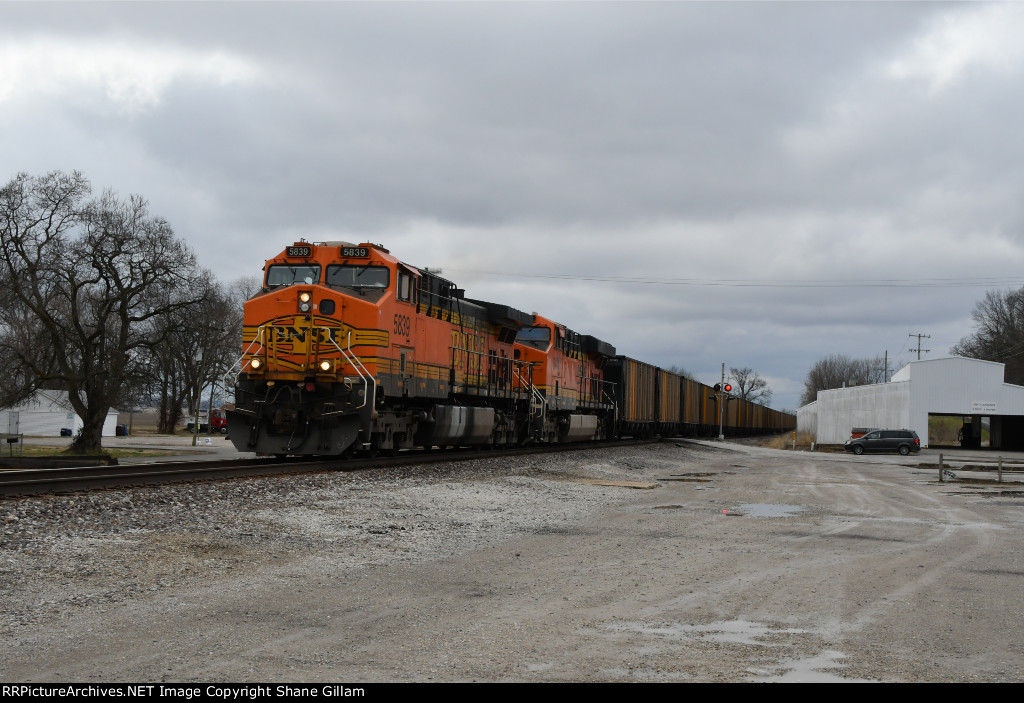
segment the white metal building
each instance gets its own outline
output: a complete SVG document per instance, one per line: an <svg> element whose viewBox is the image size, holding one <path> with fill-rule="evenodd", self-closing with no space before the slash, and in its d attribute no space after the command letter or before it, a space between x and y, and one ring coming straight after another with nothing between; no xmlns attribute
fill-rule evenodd
<svg viewBox="0 0 1024 703"><path fill-rule="evenodd" d="M980 438L982 418L988 418L991 448L1024 449L1024 387L1004 383L1004 364L960 357L912 361L893 376L891 382L822 391L818 391L817 400L799 409L797 415L797 430L814 435L818 444L840 444L849 439L854 428L910 429L916 431L924 447L928 442L928 415L962 416L974 429L974 436Z"/></svg>
<svg viewBox="0 0 1024 703"><path fill-rule="evenodd" d="M60 437L62 429L70 429L72 434L76 434L84 424L82 420L74 411L68 400L67 391L49 390L39 390L32 398L15 407L0 410L0 432L29 436ZM104 422L102 437L116 436L117 410L110 409Z"/></svg>

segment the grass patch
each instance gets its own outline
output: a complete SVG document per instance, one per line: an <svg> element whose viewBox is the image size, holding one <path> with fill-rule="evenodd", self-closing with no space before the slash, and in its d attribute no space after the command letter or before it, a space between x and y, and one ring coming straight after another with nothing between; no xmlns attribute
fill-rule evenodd
<svg viewBox="0 0 1024 703"><path fill-rule="evenodd" d="M771 449L793 449L793 432L788 432L783 435L777 435L761 442L761 446ZM802 432L797 435L797 444L796 449L799 451L810 451L814 436L808 432ZM837 451L836 445L815 445L815 451ZM843 447L839 446L838 451L843 451Z"/></svg>
<svg viewBox="0 0 1024 703"><path fill-rule="evenodd" d="M110 456L116 458L154 457L167 456L181 456L194 454L194 451L186 451L163 449L121 448L115 449L105 449L96 456ZM7 451L0 452L0 458L9 457L53 457L58 458L73 454L59 447L40 445L23 445L21 454L16 451L12 454ZM82 454L74 453L75 457Z"/></svg>

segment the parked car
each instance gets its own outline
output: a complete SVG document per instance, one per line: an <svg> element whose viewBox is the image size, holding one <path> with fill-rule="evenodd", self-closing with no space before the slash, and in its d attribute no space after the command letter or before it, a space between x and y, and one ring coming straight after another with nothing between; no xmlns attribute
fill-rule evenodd
<svg viewBox="0 0 1024 703"><path fill-rule="evenodd" d="M915 431L902 429L898 430L874 430L860 437L847 440L843 448L858 455L868 452L885 452L896 451L905 456L912 452L917 452L921 449L919 437Z"/></svg>

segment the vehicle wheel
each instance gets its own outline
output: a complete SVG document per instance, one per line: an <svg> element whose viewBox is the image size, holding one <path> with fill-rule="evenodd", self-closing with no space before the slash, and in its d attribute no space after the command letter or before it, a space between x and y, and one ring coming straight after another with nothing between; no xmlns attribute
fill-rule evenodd
<svg viewBox="0 0 1024 703"><path fill-rule="evenodd" d="M228 430L226 426L222 426L220 430L221 433L226 435L228 431Z"/></svg>
<svg viewBox="0 0 1024 703"><path fill-rule="evenodd" d="M864 451L864 449L862 445L854 445L853 450L854 454L858 455L862 455Z"/></svg>
<svg viewBox="0 0 1024 703"><path fill-rule="evenodd" d="M910 451L909 447L905 445L901 445L899 448L899 453L904 456L908 455Z"/></svg>

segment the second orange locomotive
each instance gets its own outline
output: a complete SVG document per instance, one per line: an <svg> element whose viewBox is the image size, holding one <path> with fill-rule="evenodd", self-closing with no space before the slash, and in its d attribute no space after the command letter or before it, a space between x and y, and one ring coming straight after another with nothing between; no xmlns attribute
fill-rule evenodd
<svg viewBox="0 0 1024 703"><path fill-rule="evenodd" d="M464 298L464 292L436 274L404 264L379 245L297 242L266 263L263 290L244 305L244 351L236 384L235 409L228 411L228 433L238 450L270 454L346 454L354 450L390 450L417 446L498 445L607 438L613 434L616 408L611 387L603 379L602 367L616 352L609 344L574 332L550 320L503 305Z"/></svg>

